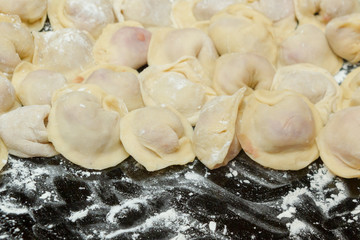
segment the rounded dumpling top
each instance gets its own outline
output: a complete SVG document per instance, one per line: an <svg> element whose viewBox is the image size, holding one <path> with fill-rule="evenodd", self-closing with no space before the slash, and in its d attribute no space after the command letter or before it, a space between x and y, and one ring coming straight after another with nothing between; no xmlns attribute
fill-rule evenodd
<svg viewBox="0 0 360 240"><path fill-rule="evenodd" d="M14 106L16 97L15 90L12 84L11 83L4 75L0 74L0 114L4 113L10 110Z"/></svg>

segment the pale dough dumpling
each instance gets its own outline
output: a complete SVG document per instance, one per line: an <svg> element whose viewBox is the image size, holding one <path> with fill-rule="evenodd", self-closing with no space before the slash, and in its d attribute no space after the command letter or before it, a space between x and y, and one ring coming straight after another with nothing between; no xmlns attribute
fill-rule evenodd
<svg viewBox="0 0 360 240"><path fill-rule="evenodd" d="M92 38L87 32L76 29L68 28L55 31L45 32L33 32L35 39L35 49L33 61L33 64L45 69L60 72L71 82L76 75L93 65L94 63L92 52L94 40Z"/></svg>
<svg viewBox="0 0 360 240"><path fill-rule="evenodd" d="M34 50L34 41L32 36L29 30L21 21L19 17L14 15L10 15L0 14L0 32L2 33L0 37L0 72L3 72L6 76L11 76L16 66L23 60L27 61L31 61L33 56Z"/></svg>
<svg viewBox="0 0 360 240"><path fill-rule="evenodd" d="M334 54L331 49L328 43L324 33L318 28L313 25L306 24L298 27L295 32L281 43L279 50L279 66L283 66L290 65L298 63L310 63L320 67L324 68L334 75L339 71L343 63L343 60Z"/></svg>
<svg viewBox="0 0 360 240"><path fill-rule="evenodd" d="M139 77L143 99L146 106L171 106L184 116L193 125L195 125L198 119L202 106L213 97L216 95L213 89L207 86L202 84L201 76L194 74L194 70L183 65L183 61L179 60L173 64L154 66L150 66L140 73ZM186 58L182 60L186 61Z"/></svg>
<svg viewBox="0 0 360 240"><path fill-rule="evenodd" d="M355 107L350 107L333 114L326 125L322 130L316 140L319 148L321 158L324 163L335 175L346 178L360 178L360 150L358 146L360 141L360 106Z"/></svg>
<svg viewBox="0 0 360 240"><path fill-rule="evenodd" d="M291 90L301 94L308 98L313 103L320 114L324 123L326 123L330 114L338 109L342 95L341 87L337 83L332 75L326 70L311 64L295 64L285 67L279 68L276 73L270 90Z"/></svg>
<svg viewBox="0 0 360 240"><path fill-rule="evenodd" d="M122 118L120 125L120 137L126 150L136 161L142 165L149 171L154 171L162 169L172 165L183 165L193 161L195 157L192 148L193 129L187 120L179 114L168 108L156 107L145 107L133 111Z"/></svg>
<svg viewBox="0 0 360 240"><path fill-rule="evenodd" d="M47 13L47 0L0 0L0 12L5 14L18 15L21 19L21 21L28 26L31 30L38 31L42 29L44 25L46 19Z"/></svg>
<svg viewBox="0 0 360 240"><path fill-rule="evenodd" d="M96 42L93 50L95 59L97 63L106 64L114 64L132 67L132 68L136 69L146 64L149 45L152 33L147 30L139 23L131 21L126 22L110 24L105 27L102 33Z"/></svg>
<svg viewBox="0 0 360 240"><path fill-rule="evenodd" d="M345 108L353 106L359 106L360 104L360 67L359 67L350 72L350 73L345 79L341 85L340 84L342 91L343 89L343 98L341 104L341 108Z"/></svg>
<svg viewBox="0 0 360 240"><path fill-rule="evenodd" d="M296 15L300 25L305 24L312 24L318 27L323 30L328 22L337 17L343 16L360 11L360 4L358 0L294 0Z"/></svg>
<svg viewBox="0 0 360 240"><path fill-rule="evenodd" d="M194 132L193 145L195 154L200 161L210 169L214 169L226 165L231 160L236 157L241 150L240 144L235 133L235 127L238 114L238 110L245 92L245 88L238 90L233 96L217 96L204 105L200 113L199 119L195 127Z"/></svg>
<svg viewBox="0 0 360 240"><path fill-rule="evenodd" d="M3 169L7 162L8 158L8 151L5 145L1 139L0 140L0 172Z"/></svg>
<svg viewBox="0 0 360 240"><path fill-rule="evenodd" d="M96 39L101 33L104 27L108 24L115 22L115 17L112 6L110 0L49 0L48 14L51 25L54 30L57 30L63 28L75 28L88 31Z"/></svg>
<svg viewBox="0 0 360 240"><path fill-rule="evenodd" d="M186 28L182 29L168 28L157 28L153 33L149 46L148 57L148 65L159 65L172 63L179 60L180 58L188 56L196 57L205 70L209 77L211 77L213 73L213 68L218 55L218 54L212 41L207 34L200 30L195 28Z"/></svg>
<svg viewBox="0 0 360 240"><path fill-rule="evenodd" d="M68 83L64 75L58 72L50 70L43 69L36 66L27 62L22 62L16 68L13 75L12 82L15 88L17 96L23 105L51 105L51 101L52 95L55 91L63 87Z"/></svg>
<svg viewBox="0 0 360 240"><path fill-rule="evenodd" d="M172 4L173 0L113 0L113 5L114 11L117 17L119 22L131 20L136 21L147 27L160 26L158 27L171 26L172 24L171 14Z"/></svg>
<svg viewBox="0 0 360 240"><path fill-rule="evenodd" d="M263 57L252 53L230 53L220 56L216 61L216 62L213 80L214 88L218 94L225 95L232 95L241 88L245 86L251 89L264 89L269 90L271 86L275 73L275 69L269 61Z"/></svg>
<svg viewBox="0 0 360 240"><path fill-rule="evenodd" d="M216 48L220 55L227 53L237 52L244 53L254 53L262 56L268 59L273 64L275 64L277 56L277 45L274 37L271 20L264 16L264 15L248 6L241 4L235 4L218 13L211 18L210 24L208 29L208 33L214 43Z"/></svg>
<svg viewBox="0 0 360 240"><path fill-rule="evenodd" d="M138 77L138 72L130 67L113 65L98 65L95 67L91 68L80 74L78 76L79 81L85 83L93 84L98 86L110 94L123 100L126 105L128 110L130 111L144 106L140 89L140 85Z"/></svg>
<svg viewBox="0 0 360 240"><path fill-rule="evenodd" d="M2 74L0 74L0 114L7 112L14 108L16 104L16 95L15 90L11 82Z"/></svg>
<svg viewBox="0 0 360 240"><path fill-rule="evenodd" d="M323 124L321 119L317 111L313 105L306 97L291 91L276 91L256 90L246 101L245 107L242 113L238 118L237 136L244 151L253 160L262 165L273 169L284 170L298 170L305 167L318 158L319 154L315 139L319 132Z"/></svg>
<svg viewBox="0 0 360 240"><path fill-rule="evenodd" d="M97 86L88 84L75 84L59 90L54 95L52 101L52 108L49 115L48 126L48 131L49 139L53 144L56 150L69 160L76 164L86 168L99 170L111 167L120 163L128 157L127 153L124 149L119 137L120 132L119 127L120 118L124 116L127 112L126 106L122 101L115 97L107 94Z"/></svg>
<svg viewBox="0 0 360 240"><path fill-rule="evenodd" d="M8 149L10 154L20 157L26 158L33 157L51 157L58 154L51 143L49 141L46 126L47 119L50 109L50 105L35 105L31 106L27 106L21 107L0 116L0 135Z"/></svg>
<svg viewBox="0 0 360 240"><path fill-rule="evenodd" d="M352 63L356 63L360 61L360 13L356 13L334 19L330 22L328 24L325 31L328 42L334 52L339 56L347 60Z"/></svg>

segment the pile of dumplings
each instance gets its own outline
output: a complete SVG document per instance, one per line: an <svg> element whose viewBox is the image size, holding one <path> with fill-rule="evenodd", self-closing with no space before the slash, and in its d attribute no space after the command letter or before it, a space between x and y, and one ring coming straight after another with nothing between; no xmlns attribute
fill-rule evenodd
<svg viewBox="0 0 360 240"><path fill-rule="evenodd" d="M5 165L9 154L23 158L50 157L60 154L70 161L85 168L101 170L115 166L131 156L149 171L156 171L172 165L184 165L198 158L209 170L224 166L243 150L250 158L265 167L280 170L298 170L306 167L320 156L325 165L336 175L347 178L360 178L360 68L353 70L340 86L334 79L345 61L355 64L360 61L360 0L97 0L0 0L0 141L0 169ZM53 31L40 31L48 17Z"/></svg>

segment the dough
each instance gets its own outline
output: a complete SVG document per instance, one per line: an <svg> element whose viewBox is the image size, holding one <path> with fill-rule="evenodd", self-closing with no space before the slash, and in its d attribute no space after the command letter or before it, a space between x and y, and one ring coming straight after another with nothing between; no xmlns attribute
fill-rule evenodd
<svg viewBox="0 0 360 240"><path fill-rule="evenodd" d="M53 93L57 90L63 87L68 83L64 75L58 72L50 70L43 69L30 63L26 62L22 62L16 68L13 75L12 82L15 88L17 96L20 100L23 105L51 105L51 98Z"/></svg>
<svg viewBox="0 0 360 240"><path fill-rule="evenodd" d="M340 86L343 91L343 96L341 104L341 108L345 108L353 106L359 106L360 104L360 67L358 67L350 72Z"/></svg>
<svg viewBox="0 0 360 240"><path fill-rule="evenodd" d="M89 69L82 73L77 76L80 82L92 84L96 85L100 87L108 93L123 100L126 105L128 110L130 111L144 106L140 89L140 85L138 77L138 72L130 67L114 65L96 65L98 66Z"/></svg>
<svg viewBox="0 0 360 240"><path fill-rule="evenodd" d="M42 29L44 25L46 19L47 13L47 0L0 0L0 12L2 13L14 15L18 15L23 23L27 25L31 30L38 31Z"/></svg>
<svg viewBox="0 0 360 240"><path fill-rule="evenodd" d="M33 64L41 68L59 72L63 74L70 83L77 74L92 66L94 62L92 54L92 50L94 41L90 35L87 32L70 28L66 28L50 32L33 32L35 40L35 49L33 61Z"/></svg>
<svg viewBox="0 0 360 240"><path fill-rule="evenodd" d="M12 74L16 66L22 61L31 61L33 56L34 50L34 41L32 36L28 28L21 21L19 17L14 15L10 15L0 14L0 32L2 32L0 39L0 72L2 72L7 76L11 77Z"/></svg>
<svg viewBox="0 0 360 240"><path fill-rule="evenodd" d="M172 63L183 57L190 56L197 58L207 74L210 78L212 77L215 60L219 57L212 41L207 34L200 30L195 28L186 28L182 29L168 28L156 28L153 32L149 47L148 56L148 66Z"/></svg>
<svg viewBox="0 0 360 240"><path fill-rule="evenodd" d="M123 161L129 156L119 139L119 121L127 112L125 104L117 98L107 94L97 86L88 84L75 84L59 90L55 93L52 99L52 108L49 115L48 130L49 139L53 144L56 150L66 158L72 162L85 168L99 170L115 166Z"/></svg>
<svg viewBox="0 0 360 240"><path fill-rule="evenodd" d="M147 30L139 23L131 21L128 22L109 24L105 27L102 33L96 42L93 51L96 62L102 64L114 64L132 67L132 68L136 69L146 64L149 45L151 37L151 33Z"/></svg>
<svg viewBox="0 0 360 240"><path fill-rule="evenodd" d="M305 24L312 24L323 30L328 22L335 18L347 15L356 12L360 12L360 4L358 0L294 0L296 16L298 20L300 25Z"/></svg>
<svg viewBox="0 0 360 240"><path fill-rule="evenodd" d="M298 63L310 63L320 67L324 68L334 75L339 71L343 64L343 60L334 54L329 46L326 38L324 33L318 28L313 25L307 24L298 27L294 33L289 37L282 42L279 49L279 66L283 66L290 65Z"/></svg>
<svg viewBox="0 0 360 240"><path fill-rule="evenodd" d="M315 106L319 113L324 123L326 123L330 114L338 109L342 95L342 91L332 75L326 70L311 64L305 64L296 64L279 68L276 73L270 90L291 90L301 94L308 98Z"/></svg>
<svg viewBox="0 0 360 240"><path fill-rule="evenodd" d="M58 154L52 145L48 140L48 136L46 128L46 122L50 109L50 105L35 105L29 106L21 107L0 116L0 135L8 149L10 154L23 158L36 157L51 157Z"/></svg>
<svg viewBox="0 0 360 240"><path fill-rule="evenodd" d="M7 162L8 158L8 151L5 145L1 139L0 140L0 172L3 169Z"/></svg>
<svg viewBox="0 0 360 240"><path fill-rule="evenodd" d="M243 112L239 116L237 122L237 136L243 149L248 156L258 163L266 167L279 170L298 170L304 168L319 157L319 153L315 140L323 124L321 119L317 111L313 105L306 97L291 91L276 91L256 90L247 100Z"/></svg>
<svg viewBox="0 0 360 240"><path fill-rule="evenodd" d="M214 83L214 88L218 94L223 95L232 95L241 88L245 86L251 89L264 89L269 90L271 86L275 73L275 69L269 61L263 57L255 54L249 53L231 53L223 55L216 60L216 64L215 68L213 81Z"/></svg>
<svg viewBox="0 0 360 240"><path fill-rule="evenodd" d="M235 4L218 13L211 18L210 24L208 29L208 33L214 43L216 48L220 55L227 53L237 52L244 53L254 53L264 57L273 64L275 64L277 56L277 45L274 37L271 20L264 16L264 15L248 6L241 4Z"/></svg>
<svg viewBox="0 0 360 240"><path fill-rule="evenodd" d="M11 82L2 74L0 74L0 114L2 114L11 110L16 106L16 95L15 90ZM1 149L0 151L1 153Z"/></svg>
<svg viewBox="0 0 360 240"><path fill-rule="evenodd" d="M183 63L191 59L183 58L172 64L154 66L150 66L140 73L139 77L143 99L146 106L171 106L184 116L193 125L195 125L198 119L200 111L203 105L217 94L215 92L212 88L202 84L201 75L197 75L195 71L188 65Z"/></svg>
<svg viewBox="0 0 360 240"><path fill-rule="evenodd" d="M226 165L231 160L236 157L241 150L241 147L235 133L235 126L239 108L245 92L245 88L242 88L233 95L229 96L219 96L212 99L204 105L200 113L199 119L195 127L194 132L193 145L195 154L200 161L210 169L214 169Z"/></svg>
<svg viewBox="0 0 360 240"><path fill-rule="evenodd" d="M121 120L120 127L120 138L124 145L126 150L136 161L142 165L149 171L154 171L162 169L172 165L183 165L193 161L195 157L192 148L192 143L193 129L187 120L179 114L169 108L155 107L145 107L133 111L128 114Z"/></svg>
<svg viewBox="0 0 360 240"><path fill-rule="evenodd" d="M356 13L341 17L335 19L328 23L325 33L326 33L327 40L333 51L339 56L343 58L352 63L356 63L360 61L360 13Z"/></svg>
<svg viewBox="0 0 360 240"><path fill-rule="evenodd" d="M118 20L120 22L131 20L136 21L147 27L160 26L158 27L171 26L172 24L171 14L172 4L173 0L113 0L113 7Z"/></svg>
<svg viewBox="0 0 360 240"><path fill-rule="evenodd" d="M104 27L108 24L115 22L115 17L110 0L49 0L48 14L51 25L54 30L58 30L64 28L75 28L88 31L96 39L101 33Z"/></svg>
<svg viewBox="0 0 360 240"><path fill-rule="evenodd" d="M346 178L360 178L360 154L358 144L360 140L360 106L355 107L350 107L333 114L327 124L322 130L316 140L320 151L321 158L324 163L335 175Z"/></svg>

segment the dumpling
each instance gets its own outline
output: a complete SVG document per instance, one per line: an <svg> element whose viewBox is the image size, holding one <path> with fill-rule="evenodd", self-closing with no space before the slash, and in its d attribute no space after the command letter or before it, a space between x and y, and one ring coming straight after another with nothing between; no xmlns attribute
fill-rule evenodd
<svg viewBox="0 0 360 240"><path fill-rule="evenodd" d="M193 161L195 157L192 148L193 129L187 120L179 114L168 108L156 107L144 107L131 112L122 118L120 125L120 138L123 143L126 150L136 161L142 165L149 171L154 171L162 169L172 165L183 165Z"/></svg>
<svg viewBox="0 0 360 240"><path fill-rule="evenodd" d="M35 40L35 49L33 61L33 64L45 69L60 72L71 82L76 75L93 65L94 63L92 52L94 41L90 35L87 32L70 28L54 31L44 32L33 32Z"/></svg>
<svg viewBox="0 0 360 240"><path fill-rule="evenodd" d="M48 140L46 125L47 118L50 110L50 105L34 105L30 106L21 107L0 116L0 135L8 149L10 154L20 157L26 158L33 157L51 157L58 154L51 143Z"/></svg>
<svg viewBox="0 0 360 240"><path fill-rule="evenodd" d="M240 144L235 133L235 127L238 114L238 110L245 92L245 88L244 87L231 96L219 96L214 98L205 104L202 109L197 123L194 130L193 145L195 154L200 161L210 169L214 169L226 165L231 160L236 157L241 150Z"/></svg>
<svg viewBox="0 0 360 240"><path fill-rule="evenodd" d="M245 86L251 89L270 89L275 73L275 69L269 61L263 57L252 53L230 53L220 56L216 61L216 62L213 80L214 88L218 94L225 95L232 95L241 88Z"/></svg>
<svg viewBox="0 0 360 240"><path fill-rule="evenodd" d="M188 56L196 57L210 78L212 75L215 61L218 57L218 54L212 41L207 34L200 30L195 28L186 28L182 29L168 28L157 28L153 32L149 47L148 56L148 65L160 65L172 63L179 60L180 58Z"/></svg>
<svg viewBox="0 0 360 240"><path fill-rule="evenodd" d="M33 56L34 50L34 41L32 36L29 30L21 21L19 17L14 15L10 15L0 14L0 32L2 32L0 39L0 72L3 72L6 76L11 76L16 66L22 61L31 61Z"/></svg>
<svg viewBox="0 0 360 240"><path fill-rule="evenodd" d="M51 105L51 98L53 93L57 90L63 87L68 83L64 75L58 72L50 70L42 69L34 65L27 62L21 62L16 68L13 75L12 82L15 88L17 97L18 97L23 105Z"/></svg>
<svg viewBox="0 0 360 240"><path fill-rule="evenodd" d="M320 114L324 123L326 123L331 112L337 111L342 96L342 92L340 87L337 83L332 75L325 69L309 64L293 64L295 65L286 66L278 69L275 75L271 88L271 90L291 90L301 94L308 98L313 103Z"/></svg>
<svg viewBox="0 0 360 240"><path fill-rule="evenodd" d="M126 105L128 110L130 111L144 106L140 89L140 85L138 77L138 72L130 67L114 65L96 65L98 66L89 69L82 73L77 76L79 82L97 85L110 94L123 100Z"/></svg>
<svg viewBox="0 0 360 240"><path fill-rule="evenodd" d="M4 75L0 74L0 114L2 114L11 110L16 107L17 103L16 102L16 95L15 90L12 84Z"/></svg>
<svg viewBox="0 0 360 240"><path fill-rule="evenodd" d="M139 76L141 90L144 102L146 106L170 106L175 109L180 113L193 125L195 125L198 119L200 111L203 105L213 97L216 95L213 89L207 86L202 84L201 76L196 74L194 70L184 64L185 58L178 61L172 64L153 66L146 68Z"/></svg>
<svg viewBox="0 0 360 240"><path fill-rule="evenodd" d="M102 33L96 42L93 51L96 62L102 64L114 64L132 67L132 68L136 69L146 64L149 45L151 37L151 32L142 27L142 25L136 22L128 21L128 22L109 24L105 27Z"/></svg>
<svg viewBox="0 0 360 240"><path fill-rule="evenodd" d="M356 12L360 12L360 5L358 0L294 0L295 9L297 18L300 24L312 24L318 27L323 30L328 22L337 17L344 16Z"/></svg>
<svg viewBox="0 0 360 240"><path fill-rule="evenodd" d="M244 53L254 53L264 57L273 64L276 62L277 54L277 45L274 38L271 20L264 16L264 15L248 6L241 4L235 4L218 13L211 18L210 24L208 29L208 33L220 55L227 53L237 52Z"/></svg>
<svg viewBox="0 0 360 240"><path fill-rule="evenodd" d="M357 13L333 19L326 27L325 33L330 46L335 53L339 56L343 58L352 63L356 63L360 61L360 13Z"/></svg>
<svg viewBox="0 0 360 240"><path fill-rule="evenodd" d="M184 0L179 0L174 2L172 13L172 17L177 28L181 28L194 27L198 21L208 21L213 15L229 6L229 5L237 3L242 0L221 0L223 1L215 0L190 0L192 1Z"/></svg>
<svg viewBox="0 0 360 240"><path fill-rule="evenodd" d="M313 105L306 97L291 91L275 91L257 90L245 100L245 106L237 121L237 136L243 149L248 156L258 163L266 167L279 170L298 170L305 167L318 158L319 154L315 139L319 132L323 124L321 119L317 111Z"/></svg>
<svg viewBox="0 0 360 240"><path fill-rule="evenodd" d="M342 59L335 55L332 51L328 43L324 33L318 28L313 25L306 24L298 27L295 32L281 43L279 49L279 66L283 66L290 65L298 63L310 63L320 67L324 68L334 75L339 71L343 63Z"/></svg>
<svg viewBox="0 0 360 240"><path fill-rule="evenodd" d="M113 8L119 22L131 20L136 21L140 23L146 27L151 27L156 26L163 27L172 25L171 13L172 5L173 0L113 0Z"/></svg>
<svg viewBox="0 0 360 240"><path fill-rule="evenodd" d="M360 67L358 67L350 72L340 86L343 91L343 98L341 104L341 108L345 108L353 106L359 106L360 104Z"/></svg>
<svg viewBox="0 0 360 240"><path fill-rule="evenodd" d="M52 99L52 108L49 115L48 126L48 135L56 150L66 158L72 162L85 168L99 170L111 167L120 163L128 157L128 155L119 139L120 132L119 127L120 118L124 116L127 112L125 104L120 100L113 96L107 94L97 86L88 84L75 84L59 90L55 93Z"/></svg>
<svg viewBox="0 0 360 240"><path fill-rule="evenodd" d="M115 22L115 17L112 6L110 0L49 0L48 14L51 25L54 30L58 30L64 28L75 28L88 31L96 39L101 33L104 27L108 24Z"/></svg>
<svg viewBox="0 0 360 240"><path fill-rule="evenodd" d="M6 14L17 15L20 17L22 22L28 26L31 30L38 31L42 29L44 25L46 19L47 13L47 0L10 0L0 0L0 12Z"/></svg>
<svg viewBox="0 0 360 240"><path fill-rule="evenodd" d="M316 140L319 148L321 158L324 163L335 175L346 178L360 178L360 154L358 145L360 140L360 106L346 108L333 114L326 125L322 130Z"/></svg>
<svg viewBox="0 0 360 240"><path fill-rule="evenodd" d="M0 140L0 172L3 169L7 162L8 158L8 151L5 145L1 139Z"/></svg>

